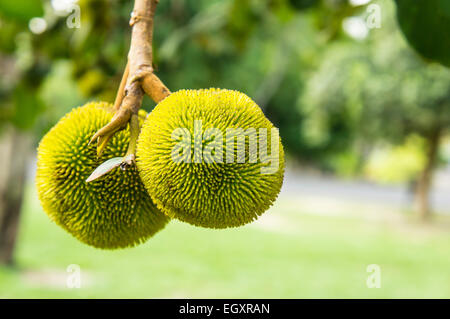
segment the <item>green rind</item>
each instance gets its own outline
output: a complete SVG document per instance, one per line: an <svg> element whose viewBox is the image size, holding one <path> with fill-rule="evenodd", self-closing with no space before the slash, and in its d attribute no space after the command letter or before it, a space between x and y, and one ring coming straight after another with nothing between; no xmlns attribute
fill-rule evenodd
<svg viewBox="0 0 450 319"><path fill-rule="evenodd" d="M143 124L137 147L137 165L142 180L147 190L158 207L169 216L194 225L211 228L224 228L241 226L254 220L269 208L275 200L282 186L284 171L284 155L283 148L279 139L279 169L274 174L261 175L261 167L268 165L260 162L239 164L235 163L175 163L171 157L171 152L177 141L170 138L175 128L187 128L194 137L193 120L202 120L203 131L208 128L217 128L224 132L226 128L266 128L270 131L273 126L256 104L244 94L236 91L211 89L209 90L183 90L174 93L158 104Z"/></svg>
<svg viewBox="0 0 450 319"><path fill-rule="evenodd" d="M95 144L88 146L88 142L95 132L109 122L112 116L111 105L104 103L90 103L84 106L74 109L58 122L42 139L39 146L36 182L39 198L45 211L51 219L81 241L96 248L112 249L134 246L145 241L165 226L169 219L156 208L143 185L135 167L125 171L115 169L99 180L89 183L84 182L97 166L109 158L123 156L126 151L129 139L129 130L124 130L116 134L109 143L103 155L97 160Z"/></svg>

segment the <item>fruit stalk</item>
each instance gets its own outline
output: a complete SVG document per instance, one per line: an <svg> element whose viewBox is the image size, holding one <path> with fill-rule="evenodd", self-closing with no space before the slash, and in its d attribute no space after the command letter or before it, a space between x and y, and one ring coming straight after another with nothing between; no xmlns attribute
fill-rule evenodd
<svg viewBox="0 0 450 319"><path fill-rule="evenodd" d="M129 65L128 60L123 74L116 97L113 108L114 111L116 112L120 107L124 96L125 88L129 73Z"/></svg>
<svg viewBox="0 0 450 319"><path fill-rule="evenodd" d="M100 155L105 148L108 142L116 132L125 128L129 122L131 130L131 115L136 115L141 107L144 94L148 95L157 103L162 100L170 94L169 90L153 72L152 62L153 58L152 42L153 34L154 17L157 5L160 0L135 0L134 8L131 15L130 24L132 31L131 41L127 64L117 95L114 107L115 114L110 122L102 128L92 137L91 142L97 140L97 154ZM124 159L124 163L129 163L130 155L128 151ZM130 140L131 146L137 142ZM134 150L133 145L128 150Z"/></svg>

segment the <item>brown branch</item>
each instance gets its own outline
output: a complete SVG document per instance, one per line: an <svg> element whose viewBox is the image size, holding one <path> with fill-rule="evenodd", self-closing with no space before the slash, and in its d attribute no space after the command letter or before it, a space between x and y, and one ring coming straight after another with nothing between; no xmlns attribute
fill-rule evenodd
<svg viewBox="0 0 450 319"><path fill-rule="evenodd" d="M110 122L96 133L90 141L97 140L97 154L100 155L105 148L108 142L117 131L124 129L131 120L133 114L137 114L142 104L144 93L148 94L157 104L170 94L169 90L153 72L152 63L153 53L152 48L154 16L159 0L135 0L134 8L131 17L130 23L132 30L130 49L128 55L128 61L118 91L114 105L115 114ZM137 135L133 134L132 139L137 139ZM135 141L130 140L130 144L134 144ZM133 150L133 146L129 149Z"/></svg>
<svg viewBox="0 0 450 319"><path fill-rule="evenodd" d="M171 94L170 90L168 89L154 73L148 75L142 79L142 87L145 93L148 95L157 103L161 102L164 99Z"/></svg>
<svg viewBox="0 0 450 319"><path fill-rule="evenodd" d="M128 80L128 85L132 85L138 81L144 90L155 102L159 102L171 93L168 89L153 72L152 64L153 58L152 42L153 38L153 24L156 7L160 0L136 0L130 23L133 27L132 38L129 55L130 67L130 76Z"/></svg>
<svg viewBox="0 0 450 319"><path fill-rule="evenodd" d="M128 85L137 80L138 80L147 74L153 72L152 65L152 61L153 53L152 49L153 31L153 21L158 0L135 0L134 8L131 17L130 24L132 27L132 39L128 56L130 67L130 72L131 76L128 80Z"/></svg>
<svg viewBox="0 0 450 319"><path fill-rule="evenodd" d="M128 60L119 86L119 87L114 104L113 110L116 112L119 109L125 94L125 86L128 78L129 72L129 65Z"/></svg>

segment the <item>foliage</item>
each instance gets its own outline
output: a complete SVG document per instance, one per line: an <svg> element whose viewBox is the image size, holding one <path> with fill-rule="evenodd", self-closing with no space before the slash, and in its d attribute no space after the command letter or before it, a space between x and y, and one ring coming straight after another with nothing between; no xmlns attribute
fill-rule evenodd
<svg viewBox="0 0 450 319"><path fill-rule="evenodd" d="M304 97L305 104L309 103L308 107L303 109L309 122L309 141L319 145L327 143L332 135L336 138L330 129L340 117L346 120L339 122L344 125L342 141L359 153L362 161L370 151L373 144L380 140L396 143L402 143L413 133L427 138L437 129L445 131L450 127L450 70L438 65L428 65L416 57L403 40L392 19L386 19L393 15L393 8L383 1L385 22L382 28L373 32L364 45L348 41L340 41L328 46L321 56L321 64L308 81Z"/></svg>
<svg viewBox="0 0 450 319"><path fill-rule="evenodd" d="M374 150L364 167L364 174L370 179L378 182L393 183L412 183L424 166L426 162L425 151L425 143L423 139L417 136L410 136L404 144L392 147L393 146L385 146Z"/></svg>
<svg viewBox="0 0 450 319"><path fill-rule="evenodd" d="M438 102L447 100L448 71L436 66L428 67L415 56L399 35L391 1L378 1L383 9L383 27L370 32L368 39L361 41L352 40L342 31L342 23L349 16L364 15L365 6L353 6L343 0L213 0L168 0L159 2L155 23L154 60L157 73L172 91L216 87L240 90L253 98L272 122L278 127L287 153L306 163L330 170L344 170L349 174L358 170L360 162L370 149L373 141L384 135L396 143L412 132L425 133L438 124L445 126L449 115L447 104ZM28 22L8 14L6 7L0 6L2 33L0 40L0 64L6 75L0 79L0 122L9 121L24 129L33 129L37 140L64 114L72 108L89 100L113 101L124 66L130 39L129 16L133 1L80 0L81 28L69 29L66 24L66 17L58 15L49 4L43 5L47 28L42 34L33 34L28 28ZM151 110L154 105L147 97L144 102L145 110ZM385 125L384 120L388 118L392 125Z"/></svg>
<svg viewBox="0 0 450 319"><path fill-rule="evenodd" d="M418 0L414 1L406 0L396 0L397 6L397 16L399 24L404 34L411 46L425 58L439 62L450 68L450 34L448 31L450 28L450 2L446 0Z"/></svg>
<svg viewBox="0 0 450 319"><path fill-rule="evenodd" d="M161 1L157 10L154 46L156 72L172 90L217 87L240 90L252 97L262 106L266 114L280 130L287 151L305 161L313 162L319 161L324 152L330 154L334 152L325 148L330 145L311 146L303 132L303 114L296 106L301 95L308 69L317 62L316 54L324 40L335 38L341 34L340 23L345 16L355 11L346 1L228 0L201 1L195 0ZM73 107L92 99L113 101L123 68L130 39L128 20L132 5L132 1L80 0L81 16L81 29L71 29L66 26L66 16L59 16L51 6L45 5L44 17L47 22L47 29L41 34L30 33L27 21L20 21L0 8L2 33L0 61L13 67L7 70L8 83L1 87L2 106L0 117L3 121L12 121L22 128L36 130L36 140L53 125L59 118ZM152 108L153 103L146 99L144 105L148 111ZM25 91L28 100L23 102Z"/></svg>
<svg viewBox="0 0 450 319"><path fill-rule="evenodd" d="M29 20L34 17L42 16L44 12L43 5L42 1L30 0L16 0L12 1L6 0L0 0L0 11L4 15L14 19L18 22L27 25Z"/></svg>

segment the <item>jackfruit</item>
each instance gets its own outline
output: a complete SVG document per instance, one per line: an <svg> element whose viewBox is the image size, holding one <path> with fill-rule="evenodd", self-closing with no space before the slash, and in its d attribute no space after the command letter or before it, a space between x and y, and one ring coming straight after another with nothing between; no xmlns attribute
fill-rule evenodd
<svg viewBox="0 0 450 319"><path fill-rule="evenodd" d="M284 172L284 152L277 130L265 116L257 104L244 94L237 91L221 89L204 89L200 90L183 90L173 93L158 104L145 120L137 143L136 162L140 176L149 194L160 209L169 216L194 225L211 228L237 227L253 221L270 207L277 197L282 185Z"/></svg>
<svg viewBox="0 0 450 319"><path fill-rule="evenodd" d="M143 242L164 227L169 219L158 209L147 193L134 166L125 171L116 168L100 179L86 184L86 179L99 164L110 158L123 156L126 152L129 140L129 131L125 130L116 133L109 143L101 157L97 159L96 145L87 145L94 133L109 122L113 116L112 105L102 102L94 102L75 109L66 115L44 136L39 145L36 182L39 200L50 219L81 241L96 248L113 249L134 246Z"/></svg>

